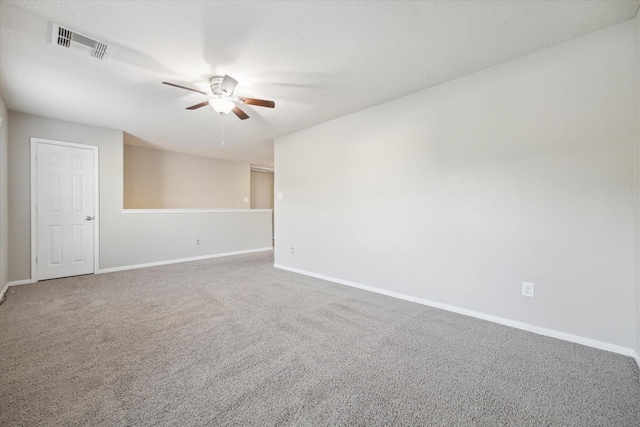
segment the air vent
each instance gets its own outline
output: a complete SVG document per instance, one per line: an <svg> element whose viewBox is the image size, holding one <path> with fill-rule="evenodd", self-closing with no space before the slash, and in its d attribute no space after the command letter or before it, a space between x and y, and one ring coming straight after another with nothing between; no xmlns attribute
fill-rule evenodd
<svg viewBox="0 0 640 427"><path fill-rule="evenodd" d="M107 60L112 50L110 46L103 42L96 40L74 31L60 26L57 24L53 24L52 39L53 44L79 52L101 60Z"/></svg>

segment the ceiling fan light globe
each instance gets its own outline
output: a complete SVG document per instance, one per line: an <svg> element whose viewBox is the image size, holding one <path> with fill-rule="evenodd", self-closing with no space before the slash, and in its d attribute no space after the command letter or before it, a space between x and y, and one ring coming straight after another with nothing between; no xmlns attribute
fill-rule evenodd
<svg viewBox="0 0 640 427"><path fill-rule="evenodd" d="M231 100L223 98L211 98L208 102L214 110L220 114L226 114L232 111L235 105Z"/></svg>

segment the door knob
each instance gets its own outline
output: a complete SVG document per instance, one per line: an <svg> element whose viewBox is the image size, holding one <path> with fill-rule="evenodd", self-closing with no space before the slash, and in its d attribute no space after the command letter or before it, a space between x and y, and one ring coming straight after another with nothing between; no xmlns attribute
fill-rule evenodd
<svg viewBox="0 0 640 427"><path fill-rule="evenodd" d="M86 219L88 221L90 221L94 219L94 217L92 216L87 216Z"/></svg>

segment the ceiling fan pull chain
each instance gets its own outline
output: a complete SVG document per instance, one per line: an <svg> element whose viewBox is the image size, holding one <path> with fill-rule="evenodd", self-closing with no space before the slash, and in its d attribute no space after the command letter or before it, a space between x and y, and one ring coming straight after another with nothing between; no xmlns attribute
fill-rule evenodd
<svg viewBox="0 0 640 427"><path fill-rule="evenodd" d="M221 119L221 145L220 149L223 150L224 148L224 115L222 114L220 115Z"/></svg>

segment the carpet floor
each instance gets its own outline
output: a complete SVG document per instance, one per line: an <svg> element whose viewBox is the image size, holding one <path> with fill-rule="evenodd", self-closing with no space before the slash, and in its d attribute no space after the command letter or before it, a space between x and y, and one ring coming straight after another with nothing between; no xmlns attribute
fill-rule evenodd
<svg viewBox="0 0 640 427"><path fill-rule="evenodd" d="M113 273L52 280L8 289L7 299L0 307L0 426L55 426L150 426L154 425L325 426L427 425L438 426L640 426L640 371L631 358L272 268L273 252L251 254Z"/></svg>

